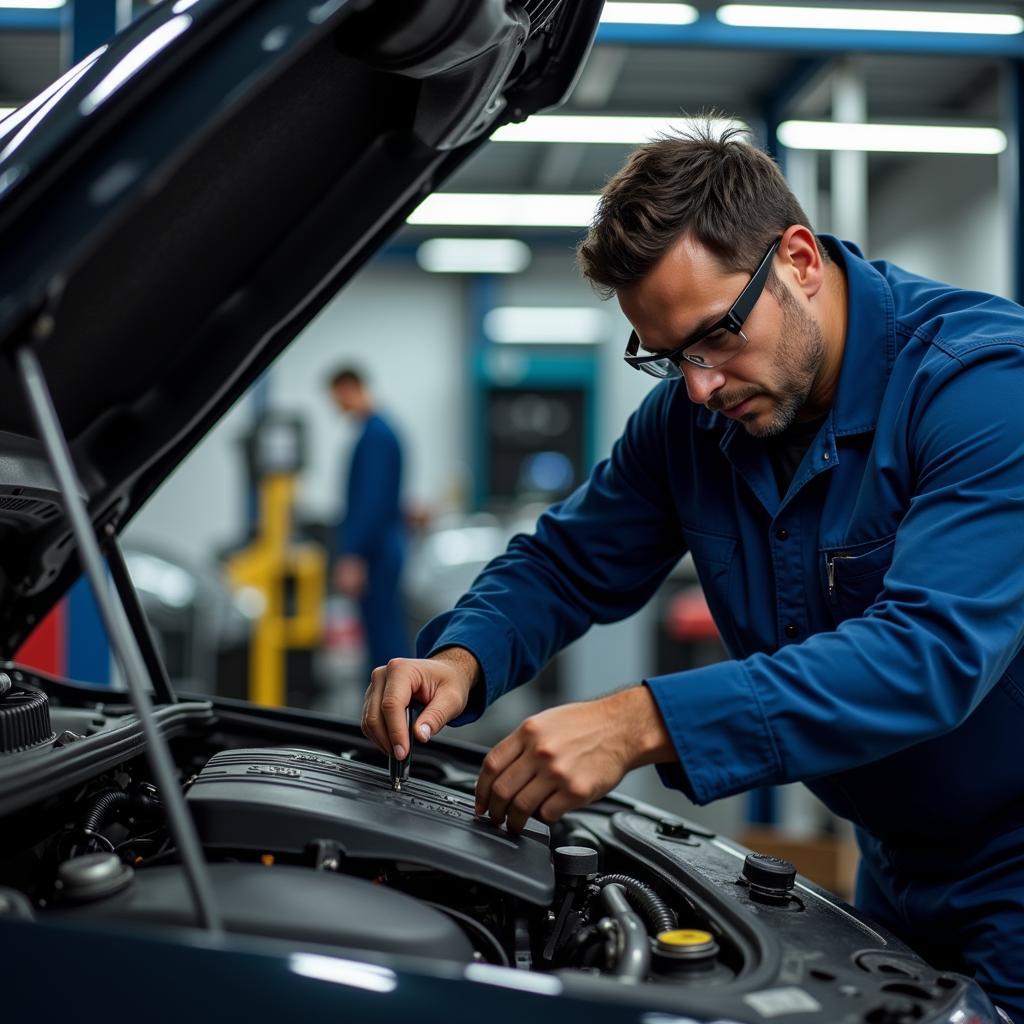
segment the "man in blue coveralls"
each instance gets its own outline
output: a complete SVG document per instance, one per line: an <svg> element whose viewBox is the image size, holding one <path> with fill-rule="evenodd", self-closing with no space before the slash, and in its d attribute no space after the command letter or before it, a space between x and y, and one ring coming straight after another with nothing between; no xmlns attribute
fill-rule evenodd
<svg viewBox="0 0 1024 1024"><path fill-rule="evenodd" d="M415 730L423 742L447 723L470 722L501 694L531 678L554 653L595 623L624 619L648 601L680 557L689 550L731 661L643 680L600 699L552 708L531 717L487 754L477 787L477 809L516 832L533 813L550 822L606 793L633 767L655 763L663 781L701 804L754 787L802 780L833 810L855 822L862 855L856 902L939 967L972 974L996 1002L1024 1023L1024 310L1008 300L938 284L881 261L867 261L855 245L815 233L772 160L742 140L706 130L641 146L608 185L578 257L583 273L605 296L614 294L632 327L624 358L631 367L663 378L632 416L612 452L577 492L542 515L533 536L517 536L452 609L427 625L418 639L421 660L398 660L374 670L364 706L364 732L400 757L410 743L403 712L412 699L424 706Z"/></svg>
<svg viewBox="0 0 1024 1024"><path fill-rule="evenodd" d="M345 367L332 374L328 385L337 408L361 424L362 430L352 453L347 478L345 515L338 528L333 576L336 589L358 602L365 635L369 667L386 663L389 659L408 656L410 649L400 591L400 583L405 547L405 534L401 506L402 451L398 438L386 419L375 409L372 396L359 372Z"/></svg>

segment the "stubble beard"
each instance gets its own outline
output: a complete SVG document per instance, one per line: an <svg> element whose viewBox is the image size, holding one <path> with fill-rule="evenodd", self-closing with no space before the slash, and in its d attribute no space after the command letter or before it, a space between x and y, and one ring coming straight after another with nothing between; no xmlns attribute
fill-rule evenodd
<svg viewBox="0 0 1024 1024"><path fill-rule="evenodd" d="M820 325L802 309L785 287L780 285L778 299L784 315L777 350L777 365L785 374L772 383L766 396L774 403L767 415L751 412L741 417L740 421L752 437L767 438L778 435L791 426L808 399L824 362L825 350L824 338Z"/></svg>

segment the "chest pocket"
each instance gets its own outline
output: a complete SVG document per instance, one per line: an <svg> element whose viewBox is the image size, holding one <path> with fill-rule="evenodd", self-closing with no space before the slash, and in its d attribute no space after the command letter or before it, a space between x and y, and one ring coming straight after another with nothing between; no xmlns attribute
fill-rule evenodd
<svg viewBox="0 0 1024 1024"><path fill-rule="evenodd" d="M884 576L891 564L895 545L895 534L889 537L839 549L824 550L822 561L823 583L829 607L836 623L859 616L875 601L882 590Z"/></svg>

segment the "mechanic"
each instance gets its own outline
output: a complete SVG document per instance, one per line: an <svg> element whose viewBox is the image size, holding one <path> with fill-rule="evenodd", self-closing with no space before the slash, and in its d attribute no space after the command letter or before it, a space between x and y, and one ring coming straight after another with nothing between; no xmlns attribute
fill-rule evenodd
<svg viewBox="0 0 1024 1024"><path fill-rule="evenodd" d="M337 408L361 425L361 433L353 449L347 475L345 516L338 526L335 537L333 578L336 589L358 602L366 642L369 668L397 657L406 657L411 651L400 587L405 548L405 533L401 505L402 450L397 435L385 417L376 408L371 393L360 373L352 367L343 367L329 377L329 389Z"/></svg>
<svg viewBox="0 0 1024 1024"><path fill-rule="evenodd" d="M477 785L477 811L517 832L532 813L549 822L602 796L636 766L654 763L663 781L701 804L755 787L803 780L833 811L854 821L862 852L856 904L938 966L973 975L995 1002L1024 1024L1024 357L1024 310L1008 300L927 280L886 262L866 260L855 245L815 233L773 161L739 137L704 128L641 146L607 185L578 258L583 273L606 297L614 294L633 327L624 357L633 367L661 377L584 487L540 516L534 536L517 536L452 609L429 623L418 637L422 660L402 660L374 669L364 705L363 730L384 749L401 756L410 740L402 716L411 699L425 706L414 729L423 742L447 723L471 722L499 695L533 677L547 660L591 625L626 618L650 598L682 555L689 550L731 661L648 679L596 700L556 707L532 716L488 753Z"/></svg>

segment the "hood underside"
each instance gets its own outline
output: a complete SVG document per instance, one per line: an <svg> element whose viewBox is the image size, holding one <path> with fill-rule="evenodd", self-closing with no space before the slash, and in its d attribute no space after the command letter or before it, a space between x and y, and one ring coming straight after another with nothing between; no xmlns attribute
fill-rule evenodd
<svg viewBox="0 0 1024 1024"><path fill-rule="evenodd" d="M73 455L83 496L98 527L118 530L262 371L415 208L500 124L557 103L572 85L595 33L601 2L434 0L408 3L274 0L167 0L0 125L0 340L5 401L0 406L0 655L9 656L79 574L78 557L12 357L26 344L36 351Z"/></svg>

